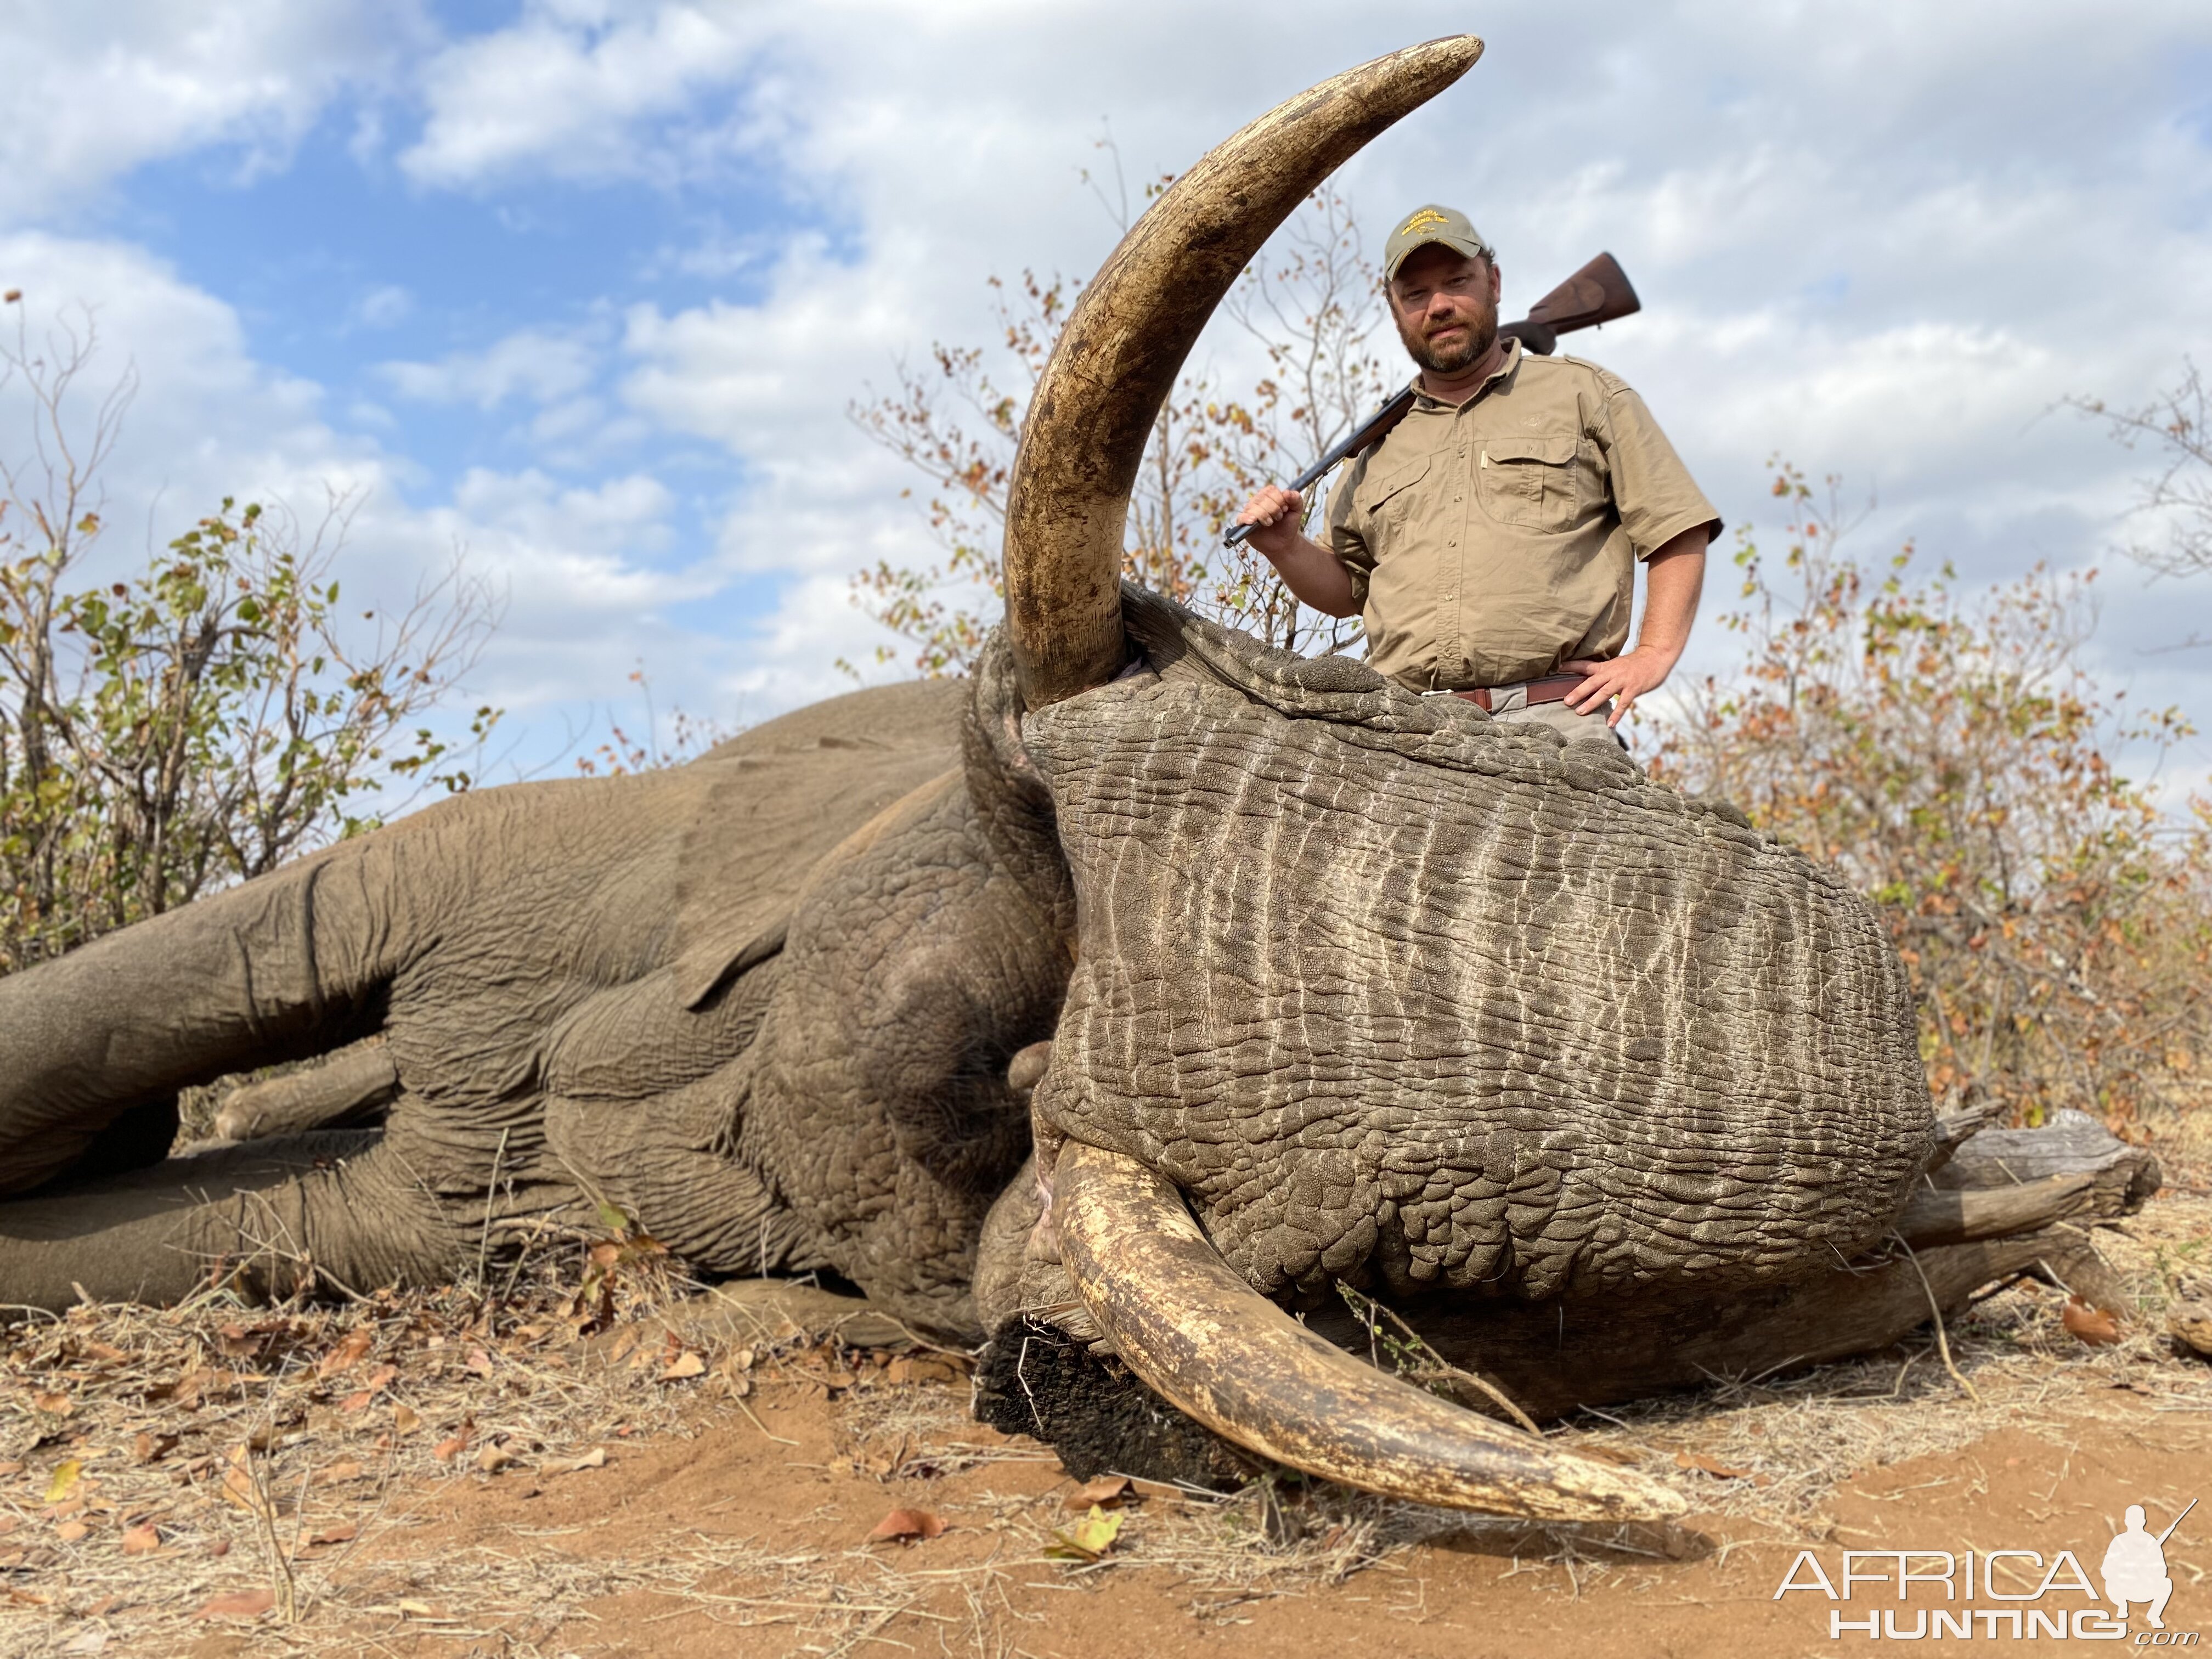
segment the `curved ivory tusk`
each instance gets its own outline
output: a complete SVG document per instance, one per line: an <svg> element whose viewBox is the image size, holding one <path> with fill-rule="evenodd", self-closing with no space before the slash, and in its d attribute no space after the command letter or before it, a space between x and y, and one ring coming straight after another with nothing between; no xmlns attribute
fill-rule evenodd
<svg viewBox="0 0 2212 1659"><path fill-rule="evenodd" d="M1202 1236L1173 1185L1127 1156L1069 1141L1055 1164L1054 1202L1060 1255L1087 1308L1140 1379L1193 1418L1238 1444L1294 1468L1373 1492L1434 1505L1551 1521L1615 1522L1661 1519L1684 1512L1685 1500L1664 1486L1625 1469L1577 1456L1427 1394L1328 1343L1251 1289Z"/></svg>
<svg viewBox="0 0 2212 1659"><path fill-rule="evenodd" d="M1110 680L1123 661L1119 580L1128 496L1156 416L1192 345L1223 295L1297 204L1375 136L1458 79L1481 55L1480 40L1459 35L1405 49L1337 76L1276 107L1209 152L1163 195L1129 232L1076 304L1036 388L1010 484L1003 557L1008 623L1025 701L1034 709Z"/></svg>

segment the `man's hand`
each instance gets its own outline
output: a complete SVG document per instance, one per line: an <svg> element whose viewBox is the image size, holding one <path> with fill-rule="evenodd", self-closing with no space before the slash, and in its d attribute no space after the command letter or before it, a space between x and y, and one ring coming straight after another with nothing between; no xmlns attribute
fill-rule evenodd
<svg viewBox="0 0 2212 1659"><path fill-rule="evenodd" d="M1305 501L1300 492L1269 485L1254 494L1237 521L1255 526L1246 541L1270 562L1291 592L1303 603L1333 617L1357 615L1359 610L1347 572L1332 552L1303 535L1299 528Z"/></svg>
<svg viewBox="0 0 2212 1659"><path fill-rule="evenodd" d="M1710 526L1699 525L1682 532L1651 553L1647 562L1645 608L1636 648L1610 661L1574 660L1565 664L1565 672L1586 673L1589 678L1564 701L1577 713L1595 712L1608 697L1619 700L1607 724L1616 728L1638 697L1662 684L1686 647L1701 590Z"/></svg>
<svg viewBox="0 0 2212 1659"><path fill-rule="evenodd" d="M1615 728L1639 696L1665 683L1675 659L1658 652L1640 648L1606 661L1579 659L1566 662L1562 672L1584 673L1589 678L1564 700L1565 706L1581 714L1601 710L1607 699L1619 699L1607 723Z"/></svg>
<svg viewBox="0 0 2212 1659"><path fill-rule="evenodd" d="M1271 485L1261 488L1249 500L1237 521L1255 526L1247 539L1250 544L1273 561L1289 556L1302 538L1299 530L1305 502L1300 492Z"/></svg>

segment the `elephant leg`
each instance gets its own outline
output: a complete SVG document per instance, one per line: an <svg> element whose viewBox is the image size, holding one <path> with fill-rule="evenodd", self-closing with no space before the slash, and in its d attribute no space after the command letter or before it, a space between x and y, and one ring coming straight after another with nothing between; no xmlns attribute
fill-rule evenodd
<svg viewBox="0 0 2212 1659"><path fill-rule="evenodd" d="M405 929L390 910L407 898L386 837L346 844L202 902L153 919L0 982L0 1195L27 1192L83 1164L106 1127L129 1114L171 1099L179 1089L255 1066L312 1055L365 1035L379 1023L379 993L394 970Z"/></svg>
<svg viewBox="0 0 2212 1659"><path fill-rule="evenodd" d="M326 1131L205 1150L112 1179L72 1181L32 1197L0 1204L0 1302L58 1310L80 1297L170 1304L190 1295L220 1266L228 1281L258 1297L448 1282L491 1243L495 1255L517 1227L558 1213L582 1222L577 1186L544 1143L542 1103L534 1097L454 1110L402 1094L383 1129Z"/></svg>
<svg viewBox="0 0 2212 1659"><path fill-rule="evenodd" d="M692 1267L709 1273L738 1277L806 1272L832 1266L790 1206L777 1201L760 1176L730 1148L731 1128L750 1065L747 1056L684 1087L646 1102L549 1098L545 1110L545 1141L558 1165L591 1182L592 1197L612 1203Z"/></svg>
<svg viewBox="0 0 2212 1659"><path fill-rule="evenodd" d="M80 1299L174 1304L204 1286L219 1267L258 1297L285 1297L319 1276L356 1292L393 1282L422 1282L448 1275L464 1256L466 1232L441 1205L428 1200L372 1132L339 1131L218 1149L46 1195L0 1205L0 1302L58 1310Z"/></svg>

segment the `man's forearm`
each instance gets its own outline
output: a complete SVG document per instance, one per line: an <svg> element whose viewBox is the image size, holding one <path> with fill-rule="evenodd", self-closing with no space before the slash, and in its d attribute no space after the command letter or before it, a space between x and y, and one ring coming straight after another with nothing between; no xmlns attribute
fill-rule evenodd
<svg viewBox="0 0 2212 1659"><path fill-rule="evenodd" d="M1645 611L1637 641L1637 650L1655 653L1671 664L1679 659L1687 645L1701 595L1707 540L1706 528L1701 525L1682 533L1654 551L1647 562Z"/></svg>
<svg viewBox="0 0 2212 1659"><path fill-rule="evenodd" d="M1354 595L1350 576L1343 564L1327 549L1301 534L1283 549L1261 548L1286 586L1301 602L1329 616L1342 617L1357 614L1361 608ZM1251 539L1255 546L1261 539L1256 535Z"/></svg>

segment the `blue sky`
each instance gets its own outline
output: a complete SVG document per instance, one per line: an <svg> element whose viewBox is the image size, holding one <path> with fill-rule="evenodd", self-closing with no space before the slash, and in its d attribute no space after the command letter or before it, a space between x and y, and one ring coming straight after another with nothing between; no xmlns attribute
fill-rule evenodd
<svg viewBox="0 0 2212 1659"><path fill-rule="evenodd" d="M1177 167L1281 96L1413 36L1383 10L1300 3L1250 6L553 0L451 5L362 0L113 0L76 6L0 0L0 91L20 118L0 131L0 287L22 287L32 326L91 306L112 369L134 365L143 385L109 477L116 556L134 556L226 492L312 503L332 483L359 493L349 581L395 592L459 551L509 597L472 689L508 708L517 765L538 766L609 711L637 724L629 673L642 663L659 702L728 723L757 719L842 688L836 659L866 659L876 637L845 597L854 568L932 552L896 465L851 428L845 407L935 339L987 340L986 277L1025 268L1088 272L1116 234L1077 176L1108 119L1134 176ZM2138 401L2212 341L2212 9L2189 4L1666 4L1592 0L1562 25L1556 7L1500 3L1417 26L1482 33L1491 47L1466 82L1356 160L1340 182L1370 223L1429 198L1463 204L1500 246L1523 301L1601 246L1623 258L1648 307L1588 349L1639 386L1732 522L1765 513L1764 461L1778 451L1879 501L1859 544L1871 555L1906 537L1982 582L2045 562L2112 567L2094 651L2106 676L2145 702L2186 701L2212 726L2212 653L2158 652L2212 614L2212 585L2153 585L2110 556L2140 462L2051 405L2069 392ZM2212 740L2197 739L2172 776L2212 772ZM1237 344L1221 337L1200 355L1236 374ZM0 444L19 416L0 393Z"/></svg>

